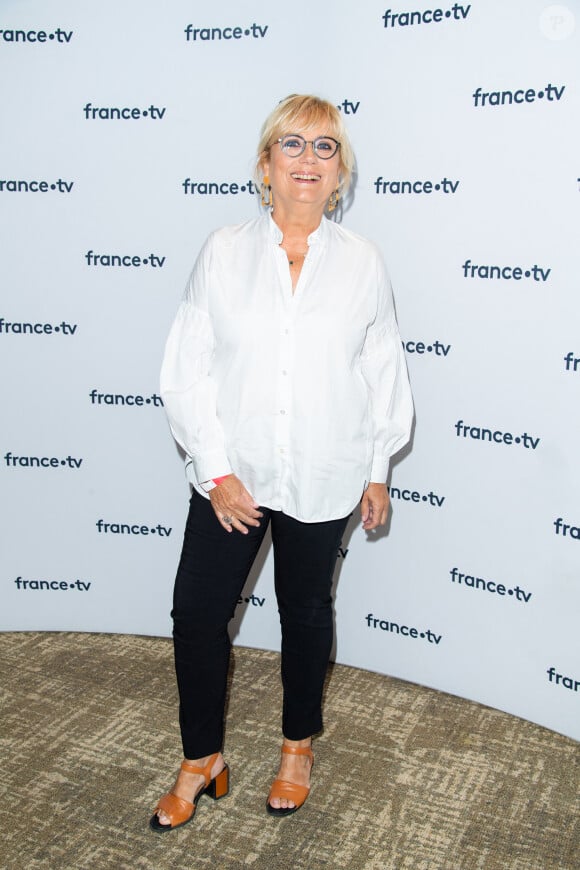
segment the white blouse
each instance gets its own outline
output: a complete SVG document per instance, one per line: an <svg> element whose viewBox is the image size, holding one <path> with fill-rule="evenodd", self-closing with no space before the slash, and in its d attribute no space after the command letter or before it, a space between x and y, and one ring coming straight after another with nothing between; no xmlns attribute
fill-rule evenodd
<svg viewBox="0 0 580 870"><path fill-rule="evenodd" d="M284 236L270 215L266 215L236 226L225 227L211 234L200 252L167 341L161 376L161 392L173 434L189 458L188 477L199 493L207 496L199 484L234 471L258 503L308 523L344 517L354 509L369 481L386 482L390 456L408 443L414 411L404 356L395 317L391 288L380 254L373 244L327 219L308 237L308 250L294 294L286 252L279 246Z"/></svg>

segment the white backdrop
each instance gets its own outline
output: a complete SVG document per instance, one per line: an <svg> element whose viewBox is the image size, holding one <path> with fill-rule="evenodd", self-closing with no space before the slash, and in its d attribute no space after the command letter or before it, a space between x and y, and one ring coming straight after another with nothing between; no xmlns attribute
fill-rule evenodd
<svg viewBox="0 0 580 870"><path fill-rule="evenodd" d="M333 100L345 114L360 167L353 201L343 215L345 225L379 243L391 272L417 408L414 441L392 468L393 511L387 534L367 537L354 521L340 549L336 602L337 660L470 697L580 739L580 535L579 473L580 301L578 293L579 122L578 3L550 7L534 0L490 0L437 7L418 0L398 4L335 2L328 8L303 0L288 4L135 0L4 0L0 9L0 73L4 95L0 169L2 317L0 324L3 417L0 458L3 542L1 628L169 634L171 592L189 493L158 395L158 372L165 338L198 249L211 228L253 217L259 209L249 183L260 124L276 102L291 92L313 92ZM237 644L276 649L280 640L267 551L248 582L233 629Z"/></svg>

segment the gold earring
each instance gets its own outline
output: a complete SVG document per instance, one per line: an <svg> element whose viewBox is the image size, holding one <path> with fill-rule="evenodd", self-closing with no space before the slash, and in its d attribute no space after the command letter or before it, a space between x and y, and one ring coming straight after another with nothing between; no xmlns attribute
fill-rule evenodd
<svg viewBox="0 0 580 870"><path fill-rule="evenodd" d="M329 213L333 212L337 208L340 198L339 188L332 192L332 193L329 199L328 205L327 209Z"/></svg>
<svg viewBox="0 0 580 870"><path fill-rule="evenodd" d="M264 174L263 181L261 187L261 205L264 207L271 207L273 200L271 187L269 181L269 176Z"/></svg>

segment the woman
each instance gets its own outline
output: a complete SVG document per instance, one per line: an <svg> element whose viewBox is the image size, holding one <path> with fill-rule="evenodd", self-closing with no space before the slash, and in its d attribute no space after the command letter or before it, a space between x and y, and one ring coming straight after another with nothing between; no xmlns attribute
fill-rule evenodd
<svg viewBox="0 0 580 870"><path fill-rule="evenodd" d="M294 813L308 797L313 759L311 739L322 728L321 697L332 641L331 582L336 555L349 515L360 501L363 529L371 530L386 523L389 502L386 485L389 457L408 441L412 417L412 402L388 278L374 245L328 220L323 212L333 210L350 183L354 159L341 116L334 106L315 97L292 95L279 104L264 123L256 161L266 213L256 219L212 233L202 249L168 339L161 377L161 391L174 436L186 453L193 489L174 595L174 649L180 700L180 723L185 759L171 792L160 799L150 823L156 831L168 832L192 819L198 798L205 793L217 799L227 793L229 772L222 755L224 703L230 646L227 625L269 523L272 531L276 592L282 629L283 741L280 769L267 801L267 811L275 817Z"/></svg>

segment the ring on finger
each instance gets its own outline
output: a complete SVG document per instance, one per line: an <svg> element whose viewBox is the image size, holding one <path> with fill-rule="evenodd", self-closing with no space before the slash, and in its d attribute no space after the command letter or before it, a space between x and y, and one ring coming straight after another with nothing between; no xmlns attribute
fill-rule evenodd
<svg viewBox="0 0 580 870"><path fill-rule="evenodd" d="M231 524L233 521L233 517L225 515L221 517L223 524Z"/></svg>

